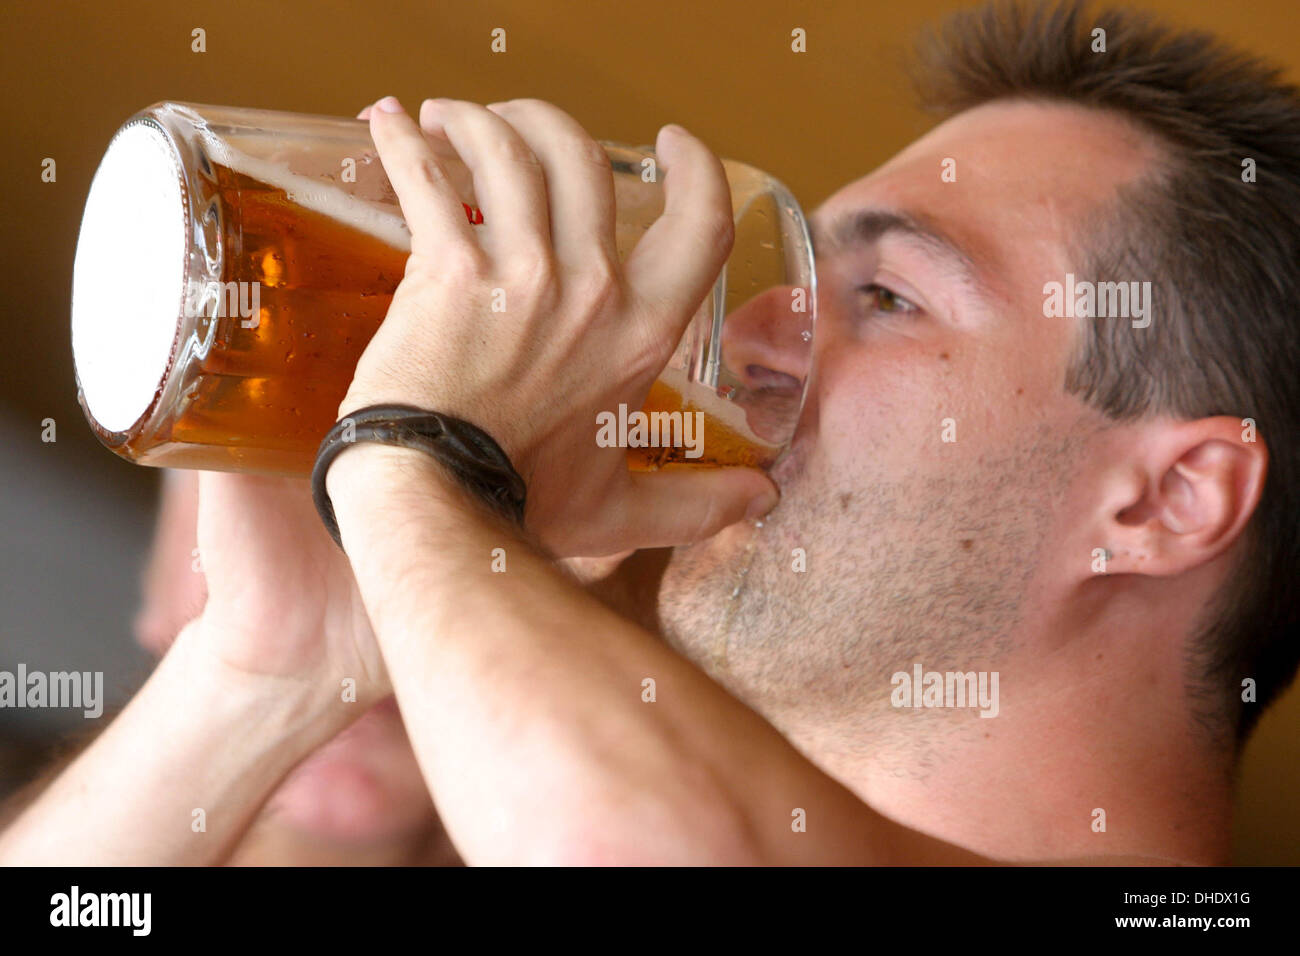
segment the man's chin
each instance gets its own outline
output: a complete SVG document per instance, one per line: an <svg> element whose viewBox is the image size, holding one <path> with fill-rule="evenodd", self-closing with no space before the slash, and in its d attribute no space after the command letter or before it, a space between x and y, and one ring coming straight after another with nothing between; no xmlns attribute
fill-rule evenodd
<svg viewBox="0 0 1300 956"><path fill-rule="evenodd" d="M342 843L366 843L386 841L409 835L428 825L433 816L432 805L398 713L390 699L376 706L293 770L269 801L266 812L280 823L317 838Z"/></svg>
<svg viewBox="0 0 1300 956"><path fill-rule="evenodd" d="M662 588L678 589L684 587L692 591L708 585L708 580L720 573L733 572L755 535L756 523L753 519L746 519L722 529L712 536L692 544L672 549L661 584L661 601L664 596Z"/></svg>

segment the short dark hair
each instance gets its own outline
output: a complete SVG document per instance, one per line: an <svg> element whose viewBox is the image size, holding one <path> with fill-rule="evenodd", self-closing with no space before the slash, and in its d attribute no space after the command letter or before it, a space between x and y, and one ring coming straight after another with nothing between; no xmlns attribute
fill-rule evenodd
<svg viewBox="0 0 1300 956"><path fill-rule="evenodd" d="M1090 322L1067 372L1065 388L1116 421L1162 413L1186 420L1224 414L1253 419L1270 452L1269 468L1261 500L1243 535L1244 553L1227 584L1210 601L1188 648L1188 679L1195 717L1214 735L1244 742L1263 708L1290 685L1300 661L1300 342L1300 91L1282 80L1280 70L1205 33L1173 28L1139 12L1105 9L1090 14L1085 0L1050 3L997 0L952 15L920 37L911 70L925 105L949 114L1001 99L1057 100L1123 115L1160 143L1161 161L1136 183L1123 184L1095 221L1078 224L1071 242L1083 274L1150 277L1158 312L1146 329L1115 321ZM1257 705L1241 705L1242 680L1256 681ZM1094 52L1096 29L1104 30L1104 52Z"/></svg>

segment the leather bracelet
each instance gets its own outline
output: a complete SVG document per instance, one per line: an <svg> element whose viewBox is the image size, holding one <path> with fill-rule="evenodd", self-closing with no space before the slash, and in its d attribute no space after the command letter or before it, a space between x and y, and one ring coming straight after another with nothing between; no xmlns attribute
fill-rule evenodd
<svg viewBox="0 0 1300 956"><path fill-rule="evenodd" d="M405 405L376 405L357 410L336 423L319 446L311 477L313 500L323 522L336 544L342 546L337 520L326 487L326 476L333 461L348 447L363 441L410 448L424 452L448 468L463 486L504 517L523 527L526 495L525 483L497 442L483 430L464 420Z"/></svg>

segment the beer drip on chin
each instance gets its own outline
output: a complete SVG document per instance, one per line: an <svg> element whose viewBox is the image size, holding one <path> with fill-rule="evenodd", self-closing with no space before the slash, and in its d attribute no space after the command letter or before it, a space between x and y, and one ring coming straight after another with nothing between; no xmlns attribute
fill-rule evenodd
<svg viewBox="0 0 1300 956"><path fill-rule="evenodd" d="M732 588L725 600L710 642L709 652L712 665L717 671L726 670L728 659L728 648L731 623L747 583L747 577L757 552L758 537L762 534L765 523L763 519L753 521L753 528L746 545L740 556L732 582Z"/></svg>

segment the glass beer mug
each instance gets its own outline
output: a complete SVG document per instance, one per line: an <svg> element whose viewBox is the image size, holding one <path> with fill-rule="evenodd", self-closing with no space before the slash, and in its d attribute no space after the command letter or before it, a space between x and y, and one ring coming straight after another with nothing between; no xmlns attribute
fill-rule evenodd
<svg viewBox="0 0 1300 956"><path fill-rule="evenodd" d="M350 119L167 102L147 108L125 122L106 151L88 194L75 260L72 296L72 338L80 404L100 441L127 460L157 466L307 476L322 438L333 424L360 355L382 321L405 267L410 235L365 123ZM628 447L629 467L645 470L681 464L770 466L787 446L800 412L810 365L815 312L815 280L806 220L784 186L751 166L724 160L736 222L734 251L650 393L641 419L624 411L617 426L619 444ZM625 258L663 209L662 178L651 149L603 143L614 171L618 253ZM462 163L451 171L472 224L483 222Z"/></svg>

